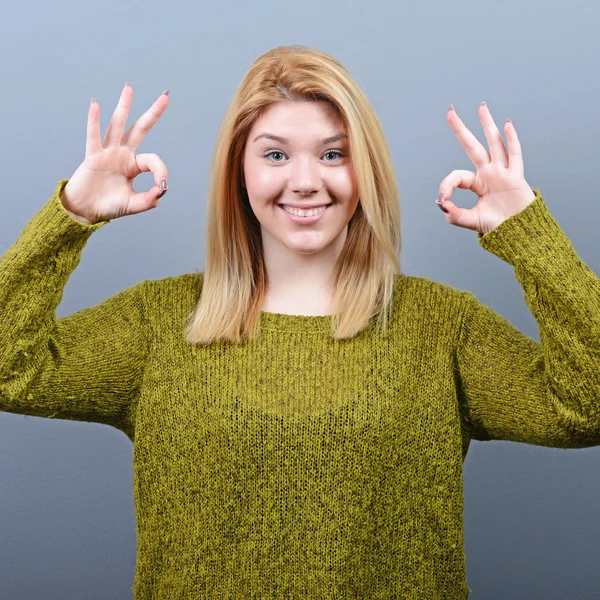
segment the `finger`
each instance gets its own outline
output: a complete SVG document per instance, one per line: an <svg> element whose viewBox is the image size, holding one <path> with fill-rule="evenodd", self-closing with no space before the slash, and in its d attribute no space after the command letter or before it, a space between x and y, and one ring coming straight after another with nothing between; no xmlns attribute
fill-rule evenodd
<svg viewBox="0 0 600 600"><path fill-rule="evenodd" d="M485 102L483 102L478 111L488 145L490 150L491 160L500 164L507 168L509 162L507 153L501 133L495 123L490 111Z"/></svg>
<svg viewBox="0 0 600 600"><path fill-rule="evenodd" d="M122 136L126 123L134 94L132 87L126 83L122 91L116 108L114 112L106 132L103 144L104 147L120 145Z"/></svg>
<svg viewBox="0 0 600 600"><path fill-rule="evenodd" d="M121 143L126 145L134 151L138 148L145 136L163 114L167 107L169 102L169 90L165 90L148 110L140 117L136 121L129 129L122 138Z"/></svg>
<svg viewBox="0 0 600 600"><path fill-rule="evenodd" d="M441 183L439 188L440 196L444 201L439 205L443 208L447 222L457 226L469 229L476 230L477 218L476 206L472 209L465 209L457 206L449 200L454 189L459 188L475 191L476 185L476 173L466 170L455 170L450 173Z"/></svg>
<svg viewBox="0 0 600 600"><path fill-rule="evenodd" d="M95 99L92 99L89 107L87 124L86 147L85 153L86 157L91 154L95 153L103 149L102 148L100 129L100 108Z"/></svg>
<svg viewBox="0 0 600 600"><path fill-rule="evenodd" d="M510 116L504 126L504 129L508 144L509 159L508 168L515 171L519 176L524 177L524 169L521 145L518 136L511 119Z"/></svg>
<svg viewBox="0 0 600 600"><path fill-rule="evenodd" d="M447 200L442 203L445 210L445 216L448 223L460 227L472 230L478 231L477 223L478 223L476 206L471 209L467 209L456 206L453 202Z"/></svg>
<svg viewBox="0 0 600 600"><path fill-rule="evenodd" d="M166 187L168 180L168 170L165 164L156 153L146 153L144 154L139 154L135 156L136 162L140 172L153 172L155 184L148 192L135 193L130 198L130 203L129 208L135 213L154 207L168 188L161 192L161 179L164 179Z"/></svg>
<svg viewBox="0 0 600 600"><path fill-rule="evenodd" d="M490 162L491 158L487 151L484 147L463 123L453 107L447 112L447 119L451 128L470 159L476 167L480 167Z"/></svg>
<svg viewBox="0 0 600 600"><path fill-rule="evenodd" d="M454 189L458 188L470 190L477 194L476 173L466 170L454 170L440 183L439 190L440 194L443 194L443 199L448 200L451 196Z"/></svg>

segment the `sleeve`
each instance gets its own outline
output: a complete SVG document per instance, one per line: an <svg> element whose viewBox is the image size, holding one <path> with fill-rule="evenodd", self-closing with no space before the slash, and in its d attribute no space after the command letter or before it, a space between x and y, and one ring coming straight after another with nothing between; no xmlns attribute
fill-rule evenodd
<svg viewBox="0 0 600 600"><path fill-rule="evenodd" d="M0 259L0 411L43 417L96 422L115 426L133 440L135 407L139 392L148 350L149 338L144 299L145 282L141 282L106 299L94 307L86 308L64 318L56 319L55 311L61 300L67 280L80 261L82 250L90 235L110 221L86 225L72 218L63 207L60 194L68 180L61 180L51 198L22 231L16 242Z"/></svg>
<svg viewBox="0 0 600 600"><path fill-rule="evenodd" d="M456 378L463 423L472 438L479 440L507 440L557 448L582 448L600 444L600 281L591 269L581 261L573 247L548 210L539 190L535 190L536 198L527 207L486 234L477 234L480 245L514 267L514 272L524 292L524 298L538 325L540 339L538 343L522 333L469 292L461 291L464 303L456 356Z"/></svg>

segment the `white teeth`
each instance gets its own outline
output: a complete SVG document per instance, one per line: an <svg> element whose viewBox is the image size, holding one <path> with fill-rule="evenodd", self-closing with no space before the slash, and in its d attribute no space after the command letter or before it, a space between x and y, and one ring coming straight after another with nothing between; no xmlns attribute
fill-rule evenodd
<svg viewBox="0 0 600 600"><path fill-rule="evenodd" d="M318 214L322 212L326 209L328 205L319 208L313 209L306 211L289 207L285 205L282 205L282 208L288 212L295 215L304 217L311 216Z"/></svg>

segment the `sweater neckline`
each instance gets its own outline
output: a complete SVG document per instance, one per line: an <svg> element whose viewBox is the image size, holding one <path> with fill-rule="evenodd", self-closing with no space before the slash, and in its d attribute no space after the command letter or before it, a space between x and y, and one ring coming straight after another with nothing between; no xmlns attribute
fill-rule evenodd
<svg viewBox="0 0 600 600"><path fill-rule="evenodd" d="M294 332L331 332L331 319L333 315L301 315L261 311L261 329L264 330Z"/></svg>
<svg viewBox="0 0 600 600"><path fill-rule="evenodd" d="M284 313L261 311L260 316L260 330L300 333L307 333L325 332L332 333L332 315L301 315ZM403 274L397 278L394 285L396 289L404 279L408 279L409 275Z"/></svg>

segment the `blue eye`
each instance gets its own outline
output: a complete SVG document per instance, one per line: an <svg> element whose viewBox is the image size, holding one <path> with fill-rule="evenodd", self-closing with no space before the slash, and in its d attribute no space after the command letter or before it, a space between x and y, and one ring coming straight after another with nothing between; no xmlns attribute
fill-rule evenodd
<svg viewBox="0 0 600 600"><path fill-rule="evenodd" d="M334 162L344 157L344 155L341 151L337 150L330 150L325 153L325 155L332 154L336 156L335 160L330 160L325 162ZM283 152L279 151L270 151L264 155L269 161L275 163L280 162L284 161L272 159L270 155L281 155L285 156Z"/></svg>
<svg viewBox="0 0 600 600"><path fill-rule="evenodd" d="M339 159L341 159L344 155L341 151L335 150L330 150L325 153L327 154L333 154L337 157L336 160ZM331 162L333 161L329 161L327 162Z"/></svg>
<svg viewBox="0 0 600 600"><path fill-rule="evenodd" d="M272 151L264 155L267 158L274 154L284 155L283 154L283 153L279 151ZM268 159L272 162L280 162L282 161L274 160L271 158Z"/></svg>

